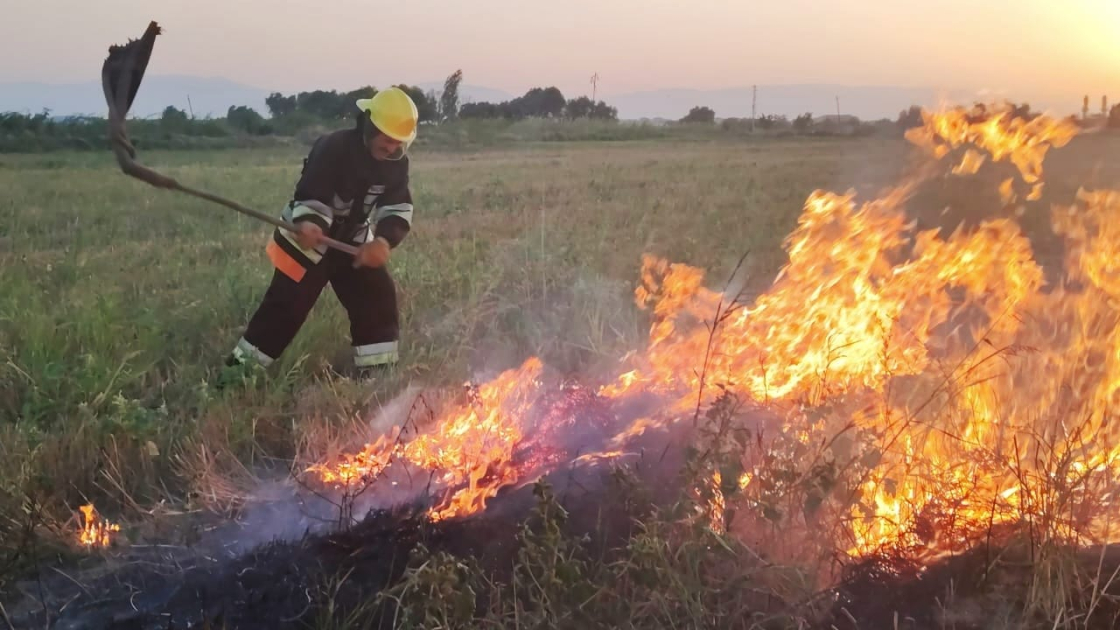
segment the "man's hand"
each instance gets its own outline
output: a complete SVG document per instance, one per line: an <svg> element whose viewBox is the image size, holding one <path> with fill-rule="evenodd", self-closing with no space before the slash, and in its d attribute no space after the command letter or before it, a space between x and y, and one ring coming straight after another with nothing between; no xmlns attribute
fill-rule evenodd
<svg viewBox="0 0 1120 630"><path fill-rule="evenodd" d="M316 224L309 221L301 221L297 225L299 231L295 233L295 237L301 248L307 250L313 249L320 244L324 235L322 229Z"/></svg>
<svg viewBox="0 0 1120 630"><path fill-rule="evenodd" d="M388 262L390 255L390 247L388 241L382 237L376 237L373 241L363 244L359 249L354 261L354 267L364 266L376 268L382 267Z"/></svg>

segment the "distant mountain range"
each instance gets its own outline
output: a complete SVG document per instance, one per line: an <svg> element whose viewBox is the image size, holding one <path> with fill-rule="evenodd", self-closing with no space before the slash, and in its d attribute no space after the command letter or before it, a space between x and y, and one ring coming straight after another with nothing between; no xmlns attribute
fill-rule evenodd
<svg viewBox="0 0 1120 630"><path fill-rule="evenodd" d="M800 85L761 85L757 87L756 115L783 115L791 118L808 112L816 116L835 115L839 104L839 113L869 120L897 117L898 113L912 105L937 106L941 94L931 88L914 88L887 86L857 86L814 84ZM620 117L636 119L647 118L680 119L694 106L710 107L719 118L750 117L752 113L752 99L756 95L751 87L714 90L668 89L630 93L609 98L609 104L618 108ZM971 96L968 92L958 91L943 95L948 100L968 103Z"/></svg>
<svg viewBox="0 0 1120 630"><path fill-rule="evenodd" d="M133 116L142 117L159 116L168 104L192 113L197 117L224 116L231 105L246 105L267 116L269 112L264 100L273 91L243 84L219 77L203 77L176 75L153 75L146 77L130 112ZM31 83L0 83L0 112L15 112L35 114L47 109L54 116L89 115L104 116L107 110L100 80L79 83L63 84ZM500 90L464 84L460 86L460 98L461 102L511 99L511 95ZM443 86L441 81L418 84L425 90L441 91Z"/></svg>
<svg viewBox="0 0 1120 630"><path fill-rule="evenodd" d="M193 111L197 117L224 116L230 105L247 105L266 114L265 99L270 91L238 83L223 78L168 75L146 76L130 112L134 117L158 116L169 104L186 111ZM35 114L47 108L54 116L84 115L104 116L107 108L100 80L71 84L15 83L0 84L0 110Z"/></svg>
<svg viewBox="0 0 1120 630"><path fill-rule="evenodd" d="M963 90L946 91L917 87L806 84L802 85L760 85L757 89L757 113L793 117L806 112L818 116L836 113L838 96L840 112L867 120L896 117L900 111L912 105L935 106L941 102L970 103L977 95ZM157 116L168 104L193 113L197 117L224 116L230 105L247 105L267 115L265 99L272 90L242 84L222 78L175 75L153 75L146 78L132 109L134 116ZM606 96L602 99L617 108L621 119L680 119L695 105L711 107L719 118L751 116L752 87L714 90L665 89ZM98 81L70 84L22 83L0 84L0 111L36 113L48 108L54 116L82 115L103 115L106 109L101 86ZM460 89L462 102L503 101L515 96L502 90L464 84ZM426 90L441 91L443 82L426 82L418 85ZM1029 101L1038 109L1054 105L1049 103Z"/></svg>

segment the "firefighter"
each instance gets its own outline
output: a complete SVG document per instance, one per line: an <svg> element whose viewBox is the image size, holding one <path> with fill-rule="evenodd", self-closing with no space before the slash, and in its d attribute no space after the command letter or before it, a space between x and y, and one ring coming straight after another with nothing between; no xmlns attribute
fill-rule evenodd
<svg viewBox="0 0 1120 630"><path fill-rule="evenodd" d="M399 323L395 286L386 266L391 254L410 231L413 211L409 182L408 148L416 138L419 112L406 92L394 87L377 93L373 98L357 100L356 126L324 135L316 141L305 160L293 197L280 212L283 218L298 227L298 232L277 228L265 249L275 271L259 306L227 360L228 366L243 366L255 362L266 367L279 357L300 329L325 286L329 284L348 314L354 366L359 375L398 362ZM355 256L321 244L323 235L360 246Z"/></svg>

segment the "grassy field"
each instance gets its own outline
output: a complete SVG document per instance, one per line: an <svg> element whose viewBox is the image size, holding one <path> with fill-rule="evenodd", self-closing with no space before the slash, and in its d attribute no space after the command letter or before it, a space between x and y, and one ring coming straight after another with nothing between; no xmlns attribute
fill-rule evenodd
<svg viewBox="0 0 1120 630"><path fill-rule="evenodd" d="M907 167L910 149L898 138L525 144L476 152L421 149L413 156L414 229L389 264L399 286L403 314L402 365L376 384L357 384L335 374L350 361L345 314L328 291L282 360L245 387L218 391L221 364L256 306L271 272L263 249L272 228L217 206L151 188L121 174L105 154L0 155L0 407L0 558L14 557L29 513L68 537L76 507L89 500L124 523L143 521L153 508L187 510L214 504L196 476L201 457L222 470L263 464L290 454L305 424L313 419L345 422L411 383L448 384L516 365L532 353L565 370L595 370L643 343L647 324L631 299L644 252L707 269L713 285L721 282L744 253L753 287L762 290L784 262L782 240L794 226L805 199L815 188L877 190ZM141 160L187 183L268 211L277 211L291 193L303 154L297 147L213 152L144 153ZM1120 186L1120 137L1103 135L1079 139L1053 157L1047 195L1067 200L1080 184ZM946 201L942 198L923 201L933 218Z"/></svg>

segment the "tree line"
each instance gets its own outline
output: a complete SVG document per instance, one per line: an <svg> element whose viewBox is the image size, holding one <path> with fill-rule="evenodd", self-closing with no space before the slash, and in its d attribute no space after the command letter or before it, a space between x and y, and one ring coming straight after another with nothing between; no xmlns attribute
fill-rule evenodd
<svg viewBox="0 0 1120 630"><path fill-rule="evenodd" d="M459 89L462 79L462 71L458 70L447 78L439 95L433 90L425 91L418 87L401 84L394 86L406 92L416 104L421 122L437 123L458 119L498 119L517 120L527 118L551 118L617 120L617 109L601 101L593 101L585 96L567 100L557 87L534 87L519 97L498 103L482 102L460 103ZM373 97L378 91L374 86L365 86L346 92L319 90L286 95L278 92L270 93L265 102L273 119L280 120L297 116L313 117L322 120L336 120L353 116L355 100Z"/></svg>
<svg viewBox="0 0 1120 630"><path fill-rule="evenodd" d="M841 135L865 135L890 131L900 133L923 125L922 107L913 105L899 113L893 121L889 118L868 122L851 115L829 115L817 117L807 112L790 119L783 115L760 115L754 118L724 118L719 121L719 127L726 131L757 131L802 134ZM682 124L696 126L715 126L717 118L716 113L711 107L693 106L688 113L677 121ZM1092 118L1101 121L1107 128L1120 129L1120 104L1115 104L1108 108L1102 98L1102 113ZM1028 103L1008 103L1011 117L1032 120L1041 114L1033 110ZM977 102L968 116L978 121L987 118L987 105ZM1081 117L1086 120L1090 118L1086 108Z"/></svg>
<svg viewBox="0 0 1120 630"><path fill-rule="evenodd" d="M617 120L617 109L601 101L595 101L585 96L567 100L560 90L554 86L546 88L532 88L523 95L514 99L497 103L484 102L463 104L459 116L465 119L498 119L517 120L527 118L564 118L572 120L582 118L613 121Z"/></svg>
<svg viewBox="0 0 1120 630"><path fill-rule="evenodd" d="M266 97L267 117L247 105L230 106L223 117L196 118L177 106L168 106L155 118L129 119L129 134L138 146L169 149L231 146L245 142L246 137L293 136L325 126L332 126L356 114L355 100L375 96L377 88L367 85L348 91L316 90L287 94L273 92ZM436 124L462 119L496 119L551 118L617 120L617 110L601 101L594 102L586 96L567 100L557 87L533 88L520 97L499 103L461 103L459 90L464 75L460 69L447 76L440 92L405 84L397 84L415 101L421 123ZM62 149L101 150L108 148L105 117L75 116L60 118L44 111L38 114L0 113L0 152L36 152Z"/></svg>
<svg viewBox="0 0 1120 630"><path fill-rule="evenodd" d="M274 141L268 138L305 138L355 115L355 100L374 96L378 90L370 85L347 91L317 90L286 94L272 92L265 100L268 117L245 105L230 106L223 117L197 118L174 106L168 106L155 118L129 120L129 132L137 147L167 149L216 148ZM584 96L568 99L557 87L534 87L521 96L502 102L461 102L459 90L464 74L459 69L447 77L440 92L403 84L397 84L415 100L422 123L440 124L458 120L516 121L524 119L617 121L617 109ZM900 112L895 120L861 121L853 116L814 116L808 112L790 119L781 115L760 115L754 118L722 118L716 126L716 112L707 106L695 106L677 122L684 128L710 127L719 133L753 133L813 135L864 135L880 133L898 133L922 124L921 107L913 106ZM61 149L107 150L107 121L102 117L53 117L46 111L36 114L0 113L0 152L37 152ZM657 126L642 126L642 130L588 131L599 137L661 137ZM1106 109L1103 98L1100 117L1108 127L1120 129L1120 103ZM574 131L548 125L547 137L559 139L571 137ZM1026 103L1014 105L1014 115L1030 119L1037 115Z"/></svg>

